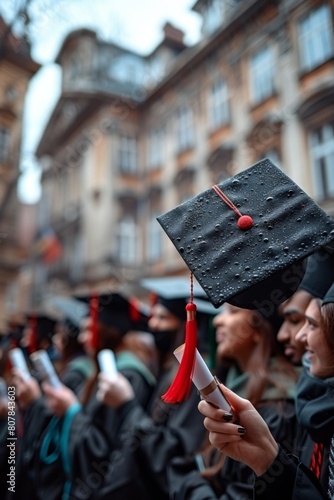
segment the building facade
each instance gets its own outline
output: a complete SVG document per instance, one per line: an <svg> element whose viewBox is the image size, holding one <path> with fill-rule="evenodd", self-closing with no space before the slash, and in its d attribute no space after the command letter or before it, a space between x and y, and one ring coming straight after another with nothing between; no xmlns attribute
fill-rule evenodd
<svg viewBox="0 0 334 500"><path fill-rule="evenodd" d="M18 222L20 214L20 207L17 196L17 183L20 172L19 168L20 160L23 114L24 102L27 89L30 80L40 67L31 57L29 44L26 39L14 36L10 28L0 16L0 147L0 285L0 332L5 326L5 317L7 313L16 307L15 291L13 286L17 279L19 271L28 256L24 247L20 242Z"/></svg>
<svg viewBox="0 0 334 500"><path fill-rule="evenodd" d="M57 59L63 70L62 93L41 139L37 152L43 170L40 209L40 229L52 228L62 246L62 256L43 266L37 255L33 302L38 303L45 294L63 291L74 293L84 289L112 288L121 284L134 287L142 277L182 274L187 273L184 263L156 221L157 216L203 190L266 157L279 166L329 213L334 215L334 85L333 0L198 0L192 8L202 17L202 37L198 44L187 48L183 41L183 33L168 23L164 26L164 38L152 53L144 57L111 43L102 42L91 30L79 30L67 35Z"/></svg>

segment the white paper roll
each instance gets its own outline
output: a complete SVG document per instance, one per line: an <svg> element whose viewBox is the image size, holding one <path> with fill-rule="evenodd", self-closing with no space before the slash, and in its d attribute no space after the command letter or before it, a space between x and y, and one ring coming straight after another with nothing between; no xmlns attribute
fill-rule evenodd
<svg viewBox="0 0 334 500"><path fill-rule="evenodd" d="M100 371L107 375L108 379L112 381L117 379L117 368L114 354L112 350L108 349L104 349L100 351L99 352L97 356L100 369Z"/></svg>
<svg viewBox="0 0 334 500"><path fill-rule="evenodd" d="M8 354L13 367L20 371L21 374L24 379L28 380L31 376L26 360L22 351L20 348L16 348L9 350Z"/></svg>
<svg viewBox="0 0 334 500"><path fill-rule="evenodd" d="M30 357L34 365L34 366L42 380L48 381L54 388L59 388L61 385L61 383L56 372L52 363L47 353L43 350L39 350L31 354Z"/></svg>
<svg viewBox="0 0 334 500"><path fill-rule="evenodd" d="M231 411L231 407L223 395L214 377L197 349L196 350L195 366L192 377L192 381L201 394L203 398L219 408L229 412ZM174 352L176 359L181 362L183 355L185 344L181 344Z"/></svg>

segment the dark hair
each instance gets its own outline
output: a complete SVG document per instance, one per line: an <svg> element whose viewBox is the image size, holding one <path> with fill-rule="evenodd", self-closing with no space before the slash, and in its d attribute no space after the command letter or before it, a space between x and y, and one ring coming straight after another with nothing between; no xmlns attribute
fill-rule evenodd
<svg viewBox="0 0 334 500"><path fill-rule="evenodd" d="M334 303L325 303L321 308L321 326L325 340L331 353L334 355Z"/></svg>

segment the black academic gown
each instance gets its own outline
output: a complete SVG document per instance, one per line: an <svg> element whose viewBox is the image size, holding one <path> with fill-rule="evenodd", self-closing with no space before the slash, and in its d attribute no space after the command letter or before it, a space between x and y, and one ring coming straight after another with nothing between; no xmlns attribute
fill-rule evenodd
<svg viewBox="0 0 334 500"><path fill-rule="evenodd" d="M328 500L328 496L324 492L320 484L311 471L295 456L286 452L280 447L278 455L273 463L265 474L256 478L254 485L254 495L253 500L280 500L284 499L291 500Z"/></svg>
<svg viewBox="0 0 334 500"><path fill-rule="evenodd" d="M172 461L169 466L168 471L169 482L171 491L171 499L176 500L234 500L238 498L253 500L253 491L254 475L251 469L244 464L231 459L227 457L221 470L215 479L214 485L202 477L198 469L196 460L192 457L182 461L178 459ZM257 409L266 422L271 432L277 441L283 443L289 447L293 448L294 444L294 438L296 427L296 421L293 401L287 402L279 401L275 401L262 405Z"/></svg>
<svg viewBox="0 0 334 500"><path fill-rule="evenodd" d="M308 438L301 450L299 457L304 464L309 465L314 443L322 443L324 448L323 451L323 460L321 470L321 475L319 479L325 493L328 487L329 471L328 466L330 442L334 432L334 377L326 379L320 379L311 375L306 364L299 380L297 387L296 408L297 415L301 428L307 432Z"/></svg>
<svg viewBox="0 0 334 500"><path fill-rule="evenodd" d="M196 455L191 457L177 458L171 461L168 468L168 476L171 499L176 500L234 500L238 498L245 500L253 498L253 489L254 475L251 469L242 462L238 462L227 457L220 471L215 477L213 481L209 481L202 476L198 468L198 461ZM294 398L295 394L295 385L290 377L282 374L279 360L273 359L271 363L271 377L281 381L281 390L269 383L263 393L262 400L257 406L257 410L265 421L277 442L284 444L290 450L294 450L296 445L296 433L297 423ZM226 385L244 398L248 377L247 373L241 373L231 366L225 381ZM216 464L213 459L211 465Z"/></svg>
<svg viewBox="0 0 334 500"><path fill-rule="evenodd" d="M165 393L170 384L175 372L176 363L172 368L164 373L160 378L153 395L151 401L146 410L135 400L126 403L117 413L118 420L115 432L109 434L110 442L109 454L105 454L102 443L96 441L94 449L90 443L89 454L87 447L73 450L73 481L70 498L81 499L79 498L102 500L110 499L121 500L128 498L132 500L163 500L169 498L168 484L166 475L167 465L172 457L189 453L195 450L201 442L204 434L203 417L197 410L199 399L197 392L193 389L188 400L179 405L167 405L161 399L161 395ZM96 481L95 489L92 480ZM77 480L80 473L80 481Z"/></svg>
<svg viewBox="0 0 334 500"><path fill-rule="evenodd" d="M85 408L79 408L70 418L66 442L67 441L66 454L69 458L71 484L67 498L95 498L104 480L105 470L113 466L114 461L118 463L118 450L117 445L120 429L123 419L123 409L115 410L100 403L96 398L96 390ZM156 379L142 362L130 352L123 352L116 355L117 366L121 373L128 379L132 386L136 397L134 403L143 411L147 406L156 383Z"/></svg>
<svg viewBox="0 0 334 500"><path fill-rule="evenodd" d="M42 396L36 401L22 414L23 420L23 435L18 446L18 453L15 497L8 493L8 499L23 500L46 500L61 500L66 479L59 448L59 438L63 423L63 420L52 415ZM92 374L93 366L88 356L80 356L69 362L61 377L62 382L72 390L79 397L87 379Z"/></svg>

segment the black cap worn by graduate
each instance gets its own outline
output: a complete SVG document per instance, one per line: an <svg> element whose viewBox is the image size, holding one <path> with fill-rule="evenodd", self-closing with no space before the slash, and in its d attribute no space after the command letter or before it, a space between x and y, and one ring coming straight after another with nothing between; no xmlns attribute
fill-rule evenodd
<svg viewBox="0 0 334 500"><path fill-rule="evenodd" d="M185 320L185 307L190 298L190 279L184 276L167 276L163 277L159 277L145 278L140 281L140 285L147 290L151 292L152 296L152 303L160 303L168 310L177 317L182 320ZM193 293L194 297L207 297L206 294L196 281L193 284Z"/></svg>
<svg viewBox="0 0 334 500"><path fill-rule="evenodd" d="M55 334L55 329L57 322L57 318L42 312L31 312L26 315L27 320L30 328L31 328L31 335L29 341L28 349L30 354L34 352L39 349L39 344L43 339L51 343L53 335Z"/></svg>
<svg viewBox="0 0 334 500"><path fill-rule="evenodd" d="M297 290L305 271L304 259L319 247L327 244L334 239L334 221L296 184L269 160L265 159L216 186L210 188L157 218L157 219L187 265L207 294L214 306L219 307L224 301L248 309L264 309L265 305L278 305L288 298ZM175 388L174 383L164 397L167 402L183 401L193 365L195 355L190 352L186 357L188 340L186 335L186 347L175 382L184 362L190 370L182 370L183 380Z"/></svg>
<svg viewBox="0 0 334 500"><path fill-rule="evenodd" d="M190 290L191 282L188 276L166 276L160 277L145 278L140 281L140 285L147 290L151 292L152 296L151 304L158 303L162 305L169 311L181 320L186 321L185 310L187 304L190 300L191 291ZM194 279L193 284L193 296L196 300L197 320L199 335L199 344L200 348L207 351L210 347L207 336L209 328L210 319L214 316L220 313L208 300L207 295L199 284Z"/></svg>
<svg viewBox="0 0 334 500"><path fill-rule="evenodd" d="M78 296L76 298L89 304L90 308L90 316L92 319L92 347L98 348L98 323L118 329L122 336L130 330L143 331L147 331L148 313L143 305L139 300L134 297L129 297L117 292L113 293L100 293L102 294L93 293L88 296Z"/></svg>
<svg viewBox="0 0 334 500"><path fill-rule="evenodd" d="M52 310L61 315L60 321L64 324L66 330L71 336L75 337L79 334L80 330L80 326L83 319L89 316L89 308L88 304L76 299L72 297L58 296L54 296L49 299L46 304L46 307Z"/></svg>
<svg viewBox="0 0 334 500"><path fill-rule="evenodd" d="M323 299L327 291L334 281L334 249L331 245L325 248L321 248L308 257L305 274L299 287L299 290L303 290L309 293L315 298Z"/></svg>

